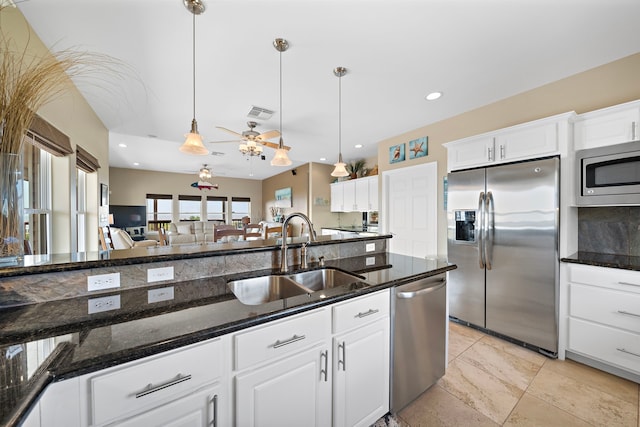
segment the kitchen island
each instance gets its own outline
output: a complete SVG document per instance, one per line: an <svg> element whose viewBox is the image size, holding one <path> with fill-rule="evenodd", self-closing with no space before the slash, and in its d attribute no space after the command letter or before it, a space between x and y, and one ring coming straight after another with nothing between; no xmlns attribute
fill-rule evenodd
<svg viewBox="0 0 640 427"><path fill-rule="evenodd" d="M2 417L4 422L13 423L19 422L47 385L146 357L170 351L266 323L276 321L379 291L420 278L445 272L456 267L437 259L416 259L384 252L365 254L326 260L325 266L359 274L363 280L348 285L252 306L241 304L226 285L228 281L242 277L266 275L276 273L278 268L252 269L214 274L204 277L103 292L100 298L118 295L119 309L87 313L94 295L87 295L18 304L0 310L0 343L4 354L11 354L15 366L19 360L29 365L27 374L13 379L2 392ZM36 367L32 359L27 362L30 347L50 349L37 357ZM14 366L6 361L2 368L5 379ZM150 300L151 294L159 296L157 303ZM311 262L310 269L319 268L317 262ZM351 245L362 242L350 240ZM172 295L164 300L162 295ZM113 259L105 261L109 266Z"/></svg>

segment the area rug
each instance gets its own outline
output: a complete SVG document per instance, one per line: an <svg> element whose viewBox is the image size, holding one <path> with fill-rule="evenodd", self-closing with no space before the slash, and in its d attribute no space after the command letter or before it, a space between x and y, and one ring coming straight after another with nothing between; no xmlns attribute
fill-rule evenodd
<svg viewBox="0 0 640 427"><path fill-rule="evenodd" d="M401 427L401 423L400 422L395 416L391 414L388 414L381 418L372 425L372 427Z"/></svg>

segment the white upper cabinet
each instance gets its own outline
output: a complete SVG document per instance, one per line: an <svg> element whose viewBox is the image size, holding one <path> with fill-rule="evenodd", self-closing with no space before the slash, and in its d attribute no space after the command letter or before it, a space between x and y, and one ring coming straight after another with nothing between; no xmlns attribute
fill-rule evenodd
<svg viewBox="0 0 640 427"><path fill-rule="evenodd" d="M583 114L578 117L574 126L575 136L575 149L578 150L606 146L638 140L640 139L640 100L623 104Z"/></svg>
<svg viewBox="0 0 640 427"><path fill-rule="evenodd" d="M448 149L448 171L484 166L551 155L560 154L566 150L561 150L561 142L565 142L567 124L574 113L563 114L471 137L443 144Z"/></svg>
<svg viewBox="0 0 640 427"><path fill-rule="evenodd" d="M373 211L378 209L378 181L377 176L373 176L338 182L331 184L331 212L360 212Z"/></svg>

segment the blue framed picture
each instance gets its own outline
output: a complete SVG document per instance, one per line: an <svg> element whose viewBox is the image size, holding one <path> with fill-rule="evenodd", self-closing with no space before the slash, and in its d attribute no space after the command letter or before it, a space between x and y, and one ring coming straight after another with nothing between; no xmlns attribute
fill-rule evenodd
<svg viewBox="0 0 640 427"><path fill-rule="evenodd" d="M409 149L410 159L412 159L427 156L428 152L428 137L425 136L414 140L409 141Z"/></svg>
<svg viewBox="0 0 640 427"><path fill-rule="evenodd" d="M405 144L403 143L404 144L395 145L390 147L389 150L389 163L392 163L390 164L401 162L405 160Z"/></svg>

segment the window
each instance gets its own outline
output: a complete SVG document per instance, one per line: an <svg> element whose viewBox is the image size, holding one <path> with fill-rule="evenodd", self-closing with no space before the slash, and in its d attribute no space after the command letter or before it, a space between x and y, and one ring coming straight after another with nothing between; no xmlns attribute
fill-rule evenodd
<svg viewBox="0 0 640 427"><path fill-rule="evenodd" d="M179 221L199 221L201 218L201 204L202 198L199 196L179 195Z"/></svg>
<svg viewBox="0 0 640 427"><path fill-rule="evenodd" d="M23 149L23 159L24 171L23 175L24 183L23 191L24 201L25 238L29 243L32 254L48 254L50 246L51 218L51 154L34 145L32 135L28 134Z"/></svg>
<svg viewBox="0 0 640 427"><path fill-rule="evenodd" d="M168 194L146 194L147 222L148 230L157 230L160 228L168 229L169 225L172 221L172 195Z"/></svg>
<svg viewBox="0 0 640 427"><path fill-rule="evenodd" d="M206 208L207 216L207 221L215 221L226 222L226 212L225 208L227 199L225 197L211 196L207 196Z"/></svg>
<svg viewBox="0 0 640 427"><path fill-rule="evenodd" d="M231 205L232 217L232 223L240 228L242 218L246 216L250 216L250 198L242 197L232 197Z"/></svg>
<svg viewBox="0 0 640 427"><path fill-rule="evenodd" d="M77 252L86 252L86 209L87 205L86 200L86 188L87 176L86 172L76 167L76 217L77 215L76 224L77 248Z"/></svg>

